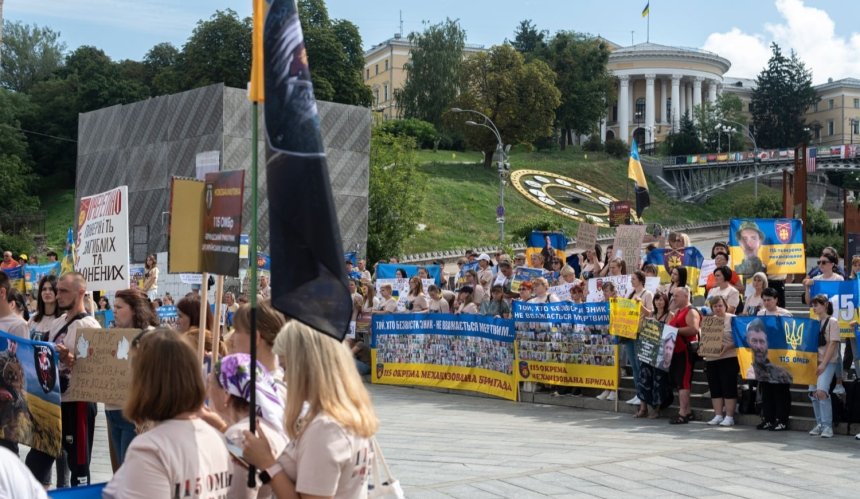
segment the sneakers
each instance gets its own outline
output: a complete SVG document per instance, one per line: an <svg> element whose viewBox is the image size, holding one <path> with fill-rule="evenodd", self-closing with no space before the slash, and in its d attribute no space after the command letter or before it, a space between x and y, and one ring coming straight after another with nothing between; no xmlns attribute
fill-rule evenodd
<svg viewBox="0 0 860 499"><path fill-rule="evenodd" d="M637 397L639 396L634 396L634 397L626 401L626 404L633 405L639 405L641 404L641 400Z"/></svg>
<svg viewBox="0 0 860 499"><path fill-rule="evenodd" d="M855 434L855 440L860 440L860 434L859 432L856 436Z"/></svg>
<svg viewBox="0 0 860 499"><path fill-rule="evenodd" d="M595 397L600 400L606 400L608 396L609 396L611 392L609 390L605 390L600 394Z"/></svg>
<svg viewBox="0 0 860 499"><path fill-rule="evenodd" d="M757 430L769 430L773 428L773 424L769 422L765 421L760 422L756 427Z"/></svg>
<svg viewBox="0 0 860 499"><path fill-rule="evenodd" d="M846 391L842 383L838 383L840 384L836 384L832 392L833 394L841 396L846 394Z"/></svg>
<svg viewBox="0 0 860 499"><path fill-rule="evenodd" d="M733 417L725 417L722 422L719 423L719 426L724 427L730 427L735 425L735 422Z"/></svg>
<svg viewBox="0 0 860 499"><path fill-rule="evenodd" d="M617 395L615 391L611 391L605 400L610 401L615 401L617 397Z"/></svg>
<svg viewBox="0 0 860 499"><path fill-rule="evenodd" d="M822 438L832 438L834 434L833 433L832 427L824 427L821 431L820 436Z"/></svg>
<svg viewBox="0 0 860 499"><path fill-rule="evenodd" d="M777 432L786 431L788 430L788 426L782 423L777 424L768 430Z"/></svg>
<svg viewBox="0 0 860 499"><path fill-rule="evenodd" d="M708 425L713 426L719 425L723 422L725 418L721 415L715 415L711 420L707 422Z"/></svg>
<svg viewBox="0 0 860 499"><path fill-rule="evenodd" d="M814 436L820 436L822 433L823 428L820 424L816 424L816 426L812 428L809 432L809 435ZM831 431L831 435L832 437L832 433Z"/></svg>

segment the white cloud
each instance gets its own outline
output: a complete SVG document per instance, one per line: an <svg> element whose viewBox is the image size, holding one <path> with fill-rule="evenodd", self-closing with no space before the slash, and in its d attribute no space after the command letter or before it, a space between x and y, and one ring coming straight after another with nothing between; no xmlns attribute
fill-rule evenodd
<svg viewBox="0 0 860 499"><path fill-rule="evenodd" d="M778 22L764 24L764 33L744 33L736 27L725 33L712 33L706 40L703 48L727 58L733 63L728 75L754 78L766 64L770 56L770 42L776 42L787 56L792 48L813 74L813 82L817 84L826 82L828 78L838 79L851 76L856 77L860 74L860 33L854 32L847 38L836 34L834 20L826 11L805 5L804 0L776 0L775 5L782 19ZM848 19L839 19L841 23Z"/></svg>

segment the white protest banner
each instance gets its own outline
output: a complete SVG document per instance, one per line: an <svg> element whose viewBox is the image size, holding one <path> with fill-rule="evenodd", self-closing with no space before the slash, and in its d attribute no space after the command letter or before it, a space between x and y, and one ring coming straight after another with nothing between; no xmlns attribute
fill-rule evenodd
<svg viewBox="0 0 860 499"><path fill-rule="evenodd" d="M397 302L397 311L406 311L406 301L409 291L409 278L384 278L376 280L376 292L379 294L381 286L387 284L392 286L392 296ZM422 285L425 296L427 296L427 288L436 282L432 279L422 279Z"/></svg>
<svg viewBox="0 0 860 499"><path fill-rule="evenodd" d="M108 191L91 196L81 198L77 218L76 270L82 274L89 285L89 289L103 291L117 291L129 288L129 243L128 220L128 186L121 186Z"/></svg>
<svg viewBox="0 0 860 499"><path fill-rule="evenodd" d="M574 252L583 252L590 249L594 250L597 240L598 230L598 226L584 222L580 222L576 237Z"/></svg>
<svg viewBox="0 0 860 499"><path fill-rule="evenodd" d="M628 297L633 290L630 275L622 275L618 276L609 276L593 278L587 281L588 285L586 299L587 302L595 302L604 301L604 296L602 290L603 283L608 282L612 282L616 288L616 293L618 297ZM660 283L659 277L646 277L646 281L645 288L653 293L658 290Z"/></svg>
<svg viewBox="0 0 860 499"><path fill-rule="evenodd" d="M549 287L548 293L556 296L562 300L567 300L571 297L570 290L574 285L576 283L565 283L567 282L554 286Z"/></svg>
<svg viewBox="0 0 860 499"><path fill-rule="evenodd" d="M626 263L627 270L630 274L635 270L639 269L641 260L641 247L645 232L646 225L622 225L616 228L616 236L613 245L613 249Z"/></svg>
<svg viewBox="0 0 860 499"><path fill-rule="evenodd" d="M700 273L698 285L705 286L707 282L708 277L713 274L716 267L714 259L704 259L702 265Z"/></svg>
<svg viewBox="0 0 860 499"><path fill-rule="evenodd" d="M181 283L185 284L194 285L202 285L202 274L194 273L180 273L180 279Z"/></svg>

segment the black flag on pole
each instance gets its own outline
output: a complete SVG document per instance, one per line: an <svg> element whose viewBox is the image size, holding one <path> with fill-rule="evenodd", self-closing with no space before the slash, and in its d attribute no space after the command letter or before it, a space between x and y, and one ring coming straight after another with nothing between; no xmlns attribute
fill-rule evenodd
<svg viewBox="0 0 860 499"><path fill-rule="evenodd" d="M267 141L266 169L269 205L272 303L281 312L341 341L348 329L352 308L352 301L348 288L340 233L320 129L320 124L298 12L294 0L272 0L265 20L264 36L265 82L265 134Z"/></svg>

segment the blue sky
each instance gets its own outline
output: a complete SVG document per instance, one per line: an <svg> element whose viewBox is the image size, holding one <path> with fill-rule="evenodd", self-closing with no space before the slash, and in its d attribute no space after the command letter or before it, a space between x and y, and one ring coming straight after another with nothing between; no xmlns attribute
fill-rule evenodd
<svg viewBox="0 0 860 499"><path fill-rule="evenodd" d="M816 82L824 81L829 77L860 76L860 28L851 26L849 19L860 19L860 2L850 0L725 0L721 2L654 0L651 4L651 42L701 48L715 51L733 62L729 75L753 77L767 60L771 40L796 50L813 71ZM532 19L539 28L551 31L572 30L600 35L622 45L630 45L631 37L637 44L646 41L646 20L640 16L646 0L595 1L591 0L496 1L410 0L327 0L330 17L349 19L358 26L366 48L390 37L399 30L399 14L402 10L405 33L422 30L426 23L436 23L447 17L458 19L467 33L468 42L489 47L512 37L519 20ZM6 19L46 25L59 31L70 49L87 43L103 49L114 59L139 59L156 43L167 41L179 46L183 44L199 19L207 18L217 9L231 8L244 16L250 14L252 0L5 0Z"/></svg>

